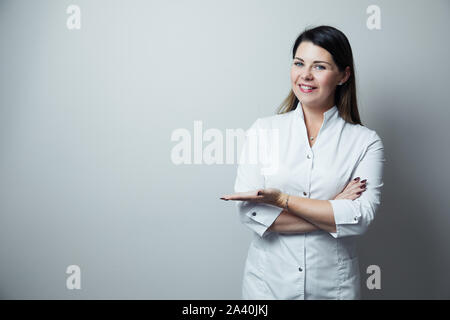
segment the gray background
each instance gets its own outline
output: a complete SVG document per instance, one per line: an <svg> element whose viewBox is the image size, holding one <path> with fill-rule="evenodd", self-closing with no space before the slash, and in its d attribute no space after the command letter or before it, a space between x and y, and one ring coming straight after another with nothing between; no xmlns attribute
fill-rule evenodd
<svg viewBox="0 0 450 320"><path fill-rule="evenodd" d="M360 241L363 299L380 299L450 298L449 169L449 117L448 88L450 46L448 40L450 1L196 1L9 1L1 0L0 8L0 297L11 299L132 299L240 299L242 273L251 234L239 221L234 203L219 200L220 195L232 192L237 164L174 165L170 157L172 148L171 133L178 128L187 128L192 135L194 120L203 120L203 129L248 128L256 118L273 114L290 89L291 48L296 37L305 27L326 24L340 28L349 38L355 57L360 113L363 123L381 136L385 146L386 162L382 205L372 226ZM369 291L365 286L365 269L372 264L380 265L382 289ZM72 264L81 266L82 290L66 290L66 267ZM68 31L66 9L72 3L81 7L81 30ZM366 9L371 3L381 7L381 30L368 30Z"/></svg>

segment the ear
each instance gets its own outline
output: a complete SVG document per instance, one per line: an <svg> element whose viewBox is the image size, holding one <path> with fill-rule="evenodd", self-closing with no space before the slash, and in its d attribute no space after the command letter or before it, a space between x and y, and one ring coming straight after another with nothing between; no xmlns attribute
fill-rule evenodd
<svg viewBox="0 0 450 320"><path fill-rule="evenodd" d="M348 65L343 72L343 74L344 74L339 83L343 84L347 81L350 76L350 68Z"/></svg>

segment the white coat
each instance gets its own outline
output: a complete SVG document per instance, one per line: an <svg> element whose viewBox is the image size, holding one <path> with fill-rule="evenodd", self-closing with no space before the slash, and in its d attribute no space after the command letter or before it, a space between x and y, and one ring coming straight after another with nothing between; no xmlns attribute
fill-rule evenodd
<svg viewBox="0 0 450 320"><path fill-rule="evenodd" d="M302 106L299 102L296 109L286 113L257 119L247 132L247 136L242 150L234 188L235 193L273 187L291 195L323 200L329 200L332 206L336 225L336 233L320 230L308 233L284 234L267 230L272 224L283 209L266 204L247 201L236 201L240 221L253 232L254 237L249 247L244 271L242 287L242 299L360 299L360 274L356 243L358 237L365 232L374 218L380 202L384 156L383 144L376 132L363 126L348 123L340 117L336 105L325 112L323 122L313 147L309 145ZM360 197L354 200L346 199L330 200L342 191L349 181L356 177L367 180L367 188ZM252 135L258 139L257 146L266 157L263 163L260 155L256 164L243 160L245 155L255 152Z"/></svg>

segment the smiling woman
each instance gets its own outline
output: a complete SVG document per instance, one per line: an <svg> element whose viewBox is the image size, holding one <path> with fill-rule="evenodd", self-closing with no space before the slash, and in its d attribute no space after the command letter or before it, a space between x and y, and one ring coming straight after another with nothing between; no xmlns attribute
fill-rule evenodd
<svg viewBox="0 0 450 320"><path fill-rule="evenodd" d="M353 56L350 44L346 36L336 28L325 26L304 31L296 40L292 52L292 59L291 76L292 88L289 94L280 106L278 113L285 113L295 109L300 99L308 107L322 108L336 104L340 116L346 121L353 124L362 124L359 115L357 102Z"/></svg>
<svg viewBox="0 0 450 320"><path fill-rule="evenodd" d="M333 61L330 53L324 49L315 45L312 42L306 41L300 44L297 50L297 55L302 54L306 58L295 57L291 72L291 78L294 83L293 88L294 92L300 90L300 93L305 93L306 95L301 95L303 103L307 101L311 104L322 105L331 105L334 101L333 94L338 83L340 85L347 80L350 74L349 67L345 68L345 72L340 72ZM322 60L312 60L316 57L320 57ZM307 94L313 92L315 94Z"/></svg>
<svg viewBox="0 0 450 320"><path fill-rule="evenodd" d="M239 163L234 189L235 194L222 196L223 200L235 200L241 222L253 232L254 238L248 252L244 273L242 291L242 299L360 299L360 281L359 266L356 248L356 239L365 232L373 220L380 202L384 156L384 149L380 138L375 131L362 126L357 108L355 79L351 47L345 35L334 27L321 26L303 32L295 41L292 54L293 62L291 68L291 91L280 107L278 114L257 119L249 130L275 129L278 133L278 139L265 139L263 150L271 150L271 157L279 159L278 170L269 174L261 170L262 164ZM247 138L242 151L246 154L253 151Z"/></svg>

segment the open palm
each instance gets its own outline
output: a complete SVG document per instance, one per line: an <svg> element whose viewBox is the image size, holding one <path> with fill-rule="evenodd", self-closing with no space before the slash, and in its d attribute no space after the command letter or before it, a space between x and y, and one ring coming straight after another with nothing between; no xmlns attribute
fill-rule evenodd
<svg viewBox="0 0 450 320"><path fill-rule="evenodd" d="M273 188L269 188L265 189L260 189L252 191L244 192L240 192L229 195L223 195L220 199L228 201L229 200L245 201L249 201L260 202L275 205L279 203L282 193L279 189Z"/></svg>

